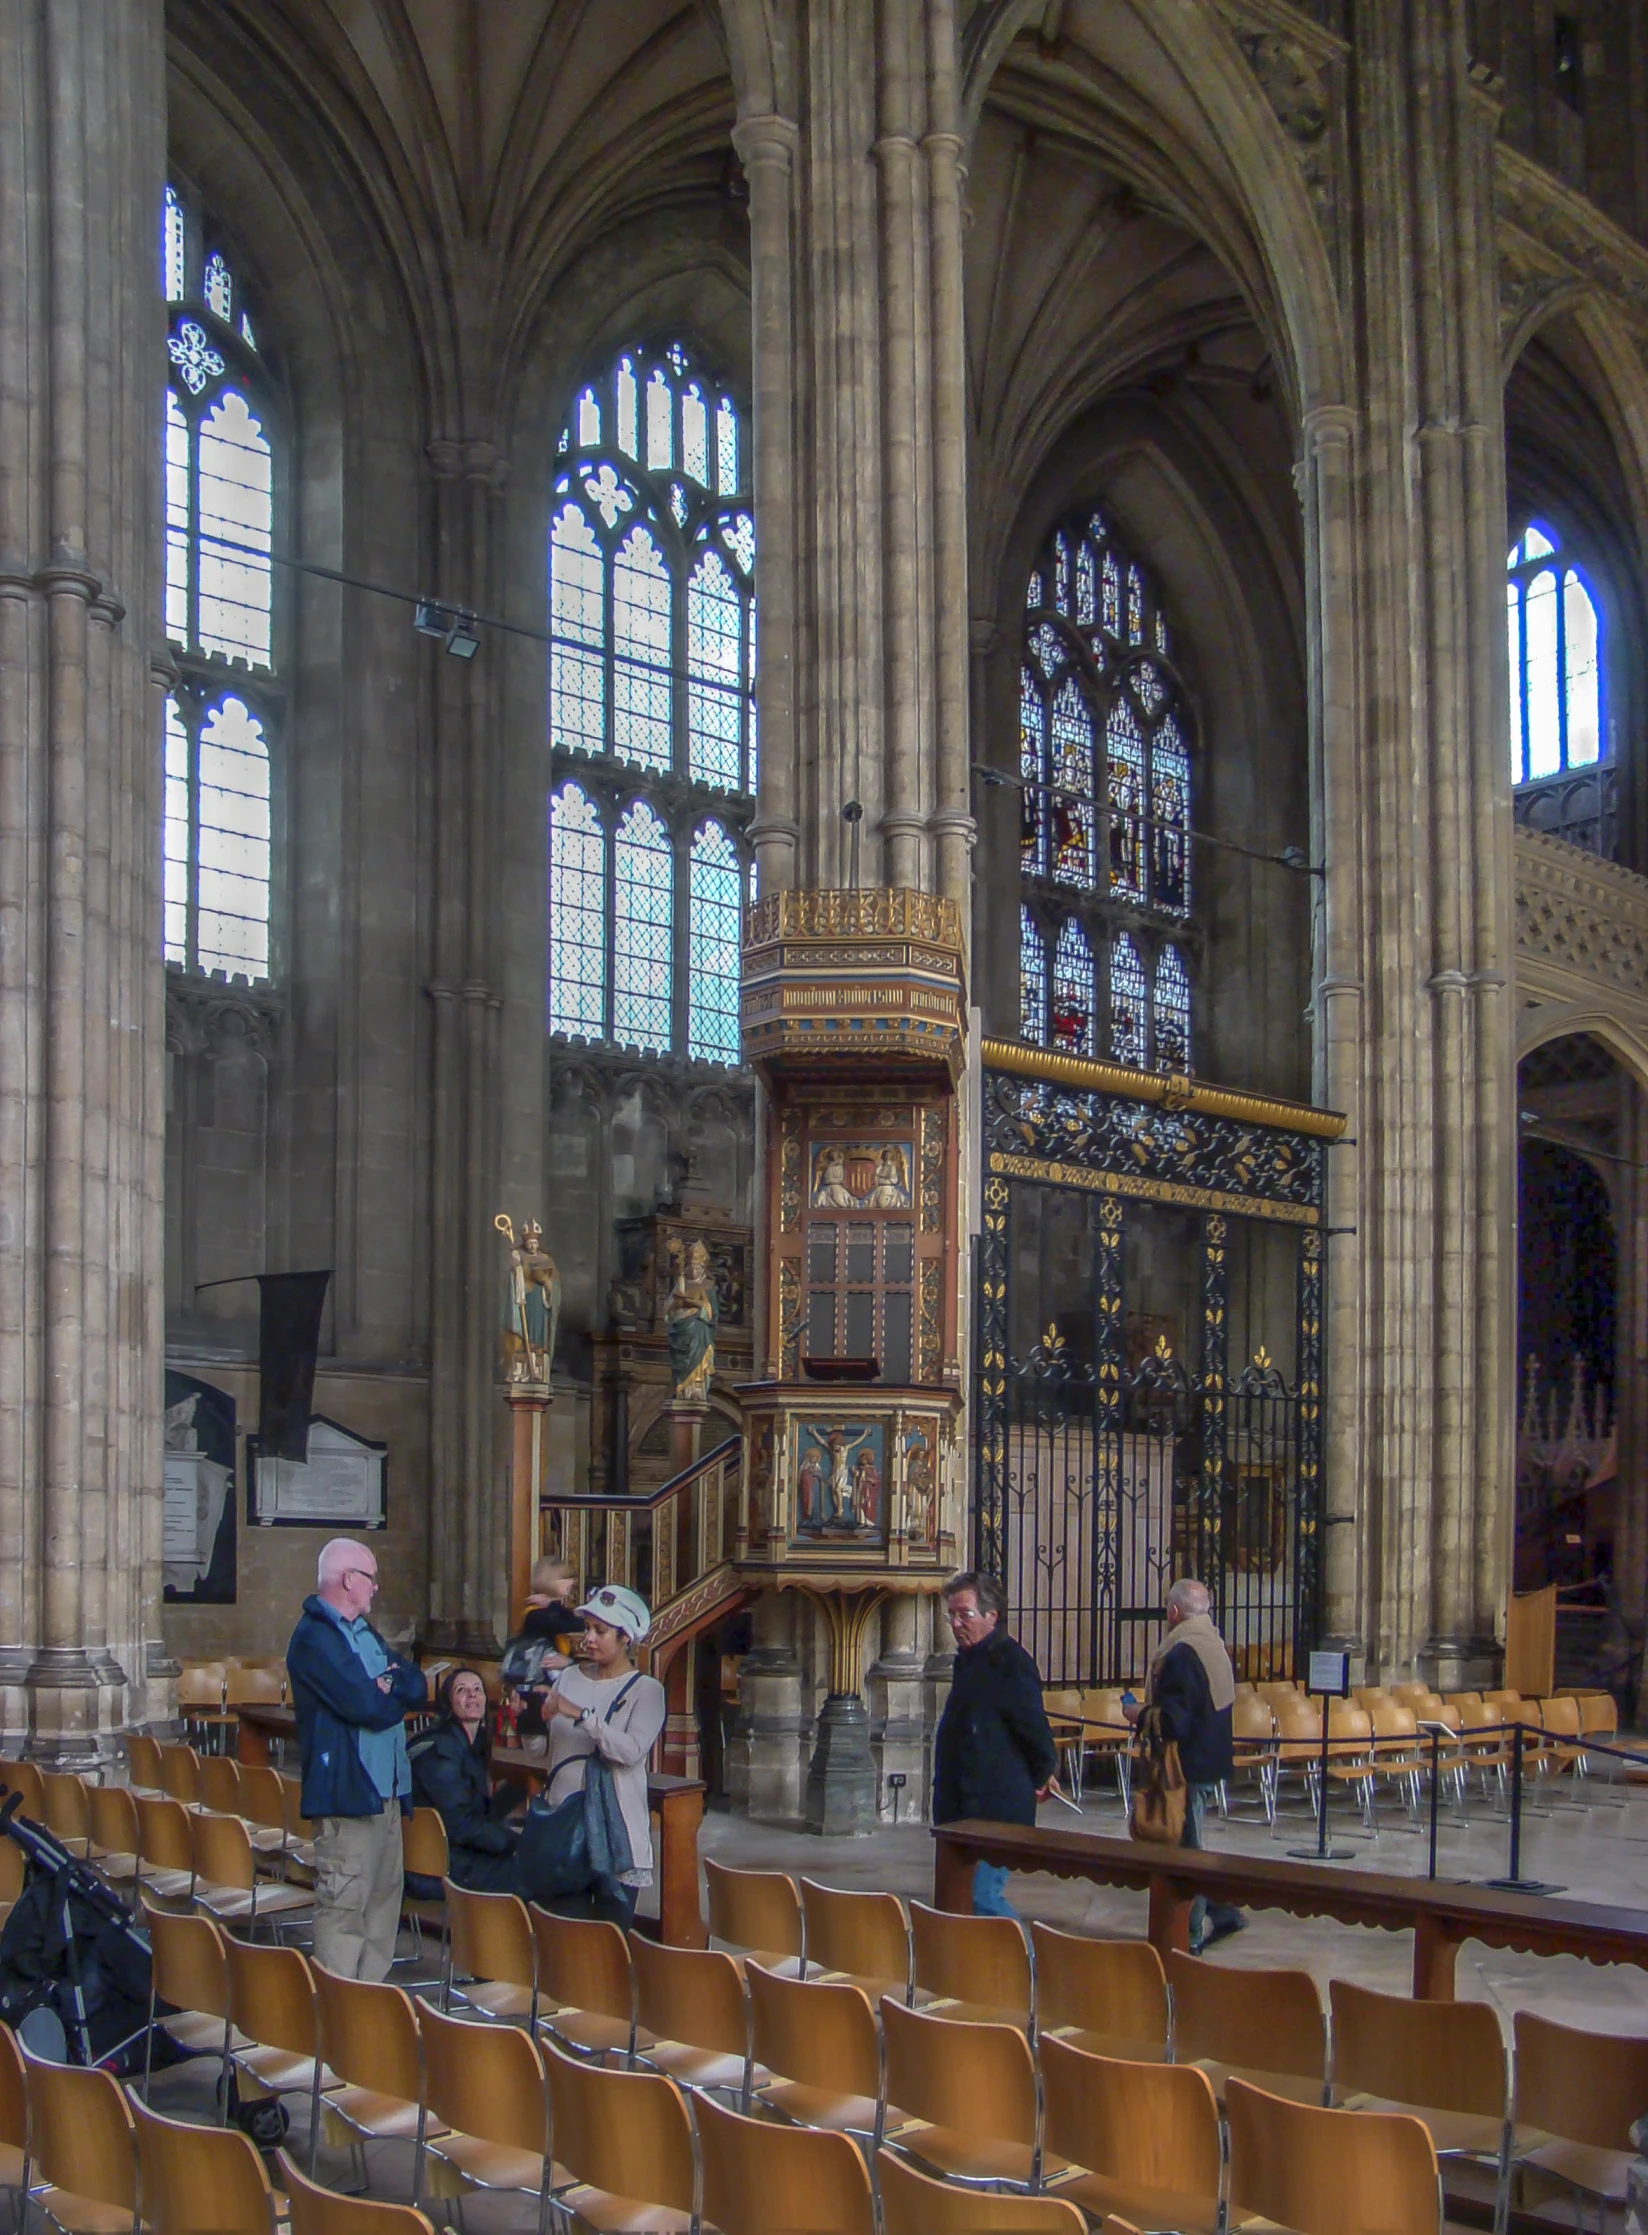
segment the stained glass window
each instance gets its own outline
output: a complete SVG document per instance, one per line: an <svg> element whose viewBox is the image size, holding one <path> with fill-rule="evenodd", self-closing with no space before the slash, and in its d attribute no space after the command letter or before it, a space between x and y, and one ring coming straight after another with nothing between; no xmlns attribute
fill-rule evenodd
<svg viewBox="0 0 1648 2235"><path fill-rule="evenodd" d="M690 861L689 914L691 969L689 984L689 1054L700 1060L735 1064L739 1056L738 1004L743 873L735 848L719 823L710 820L695 834Z"/></svg>
<svg viewBox="0 0 1648 2235"><path fill-rule="evenodd" d="M748 880L748 829L756 783L754 535L740 408L681 341L659 348L627 348L578 392L556 449L549 520L550 656L549 718L552 764L549 1027L722 1064L738 1061L737 998L740 915ZM576 939L563 940L559 916L595 874L598 843L601 900L584 902ZM573 883L574 813L581 884ZM585 950L599 931L598 968Z"/></svg>
<svg viewBox="0 0 1648 2235"><path fill-rule="evenodd" d="M1066 1053L1093 1055L1094 981L1092 956L1085 933L1074 917L1068 917L1061 926L1055 951L1053 992L1049 1020L1049 1043Z"/></svg>
<svg viewBox="0 0 1648 2235"><path fill-rule="evenodd" d="M271 758L281 701L264 690L277 670L273 581L277 491L274 407L252 341L250 318L228 248L215 240L211 220L173 183L164 192L161 229L163 286L171 311L163 408L165 624L181 677L168 703L165 727L164 942L166 960L185 969L265 977L270 971ZM226 689L226 668L233 663L235 686Z"/></svg>
<svg viewBox="0 0 1648 2235"><path fill-rule="evenodd" d="M1580 572L1565 558L1557 532L1547 523L1533 522L1509 552L1507 590L1510 733L1513 782L1521 785L1605 758L1599 610Z"/></svg>
<svg viewBox="0 0 1648 2235"><path fill-rule="evenodd" d="M673 912L673 857L667 829L645 801L635 801L619 824L615 844L614 907L613 1038L620 1044L666 1051L671 1043Z"/></svg>
<svg viewBox="0 0 1648 2235"><path fill-rule="evenodd" d="M1174 665L1169 628L1151 572L1127 550L1104 513L1090 511L1053 529L1028 575L1020 683L1019 778L1021 801L1021 1032L1030 1040L1135 1065L1189 1069L1191 1045L1190 980L1180 927L1191 919L1191 758L1188 709Z"/></svg>

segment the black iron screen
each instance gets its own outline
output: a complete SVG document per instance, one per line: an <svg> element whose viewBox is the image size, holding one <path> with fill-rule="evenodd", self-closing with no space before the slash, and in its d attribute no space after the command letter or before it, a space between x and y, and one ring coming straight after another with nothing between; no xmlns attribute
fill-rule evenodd
<svg viewBox="0 0 1648 2235"><path fill-rule="evenodd" d="M1324 1137L1280 1124L1029 1076L990 1068L984 1073L983 1206L976 1299L974 1559L1006 1583L1012 1627L1052 1685L1106 1685L1142 1677L1161 1634L1162 1595L1176 1575L1205 1581L1240 1675L1258 1680L1299 1670L1317 1632L1320 1567Z"/></svg>

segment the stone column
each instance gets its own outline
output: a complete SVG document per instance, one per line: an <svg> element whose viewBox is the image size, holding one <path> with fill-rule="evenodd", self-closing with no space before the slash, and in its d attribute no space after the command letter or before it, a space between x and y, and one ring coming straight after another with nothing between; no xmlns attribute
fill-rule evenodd
<svg viewBox="0 0 1648 2235"><path fill-rule="evenodd" d="M497 1380L504 1269L492 1224L498 1156L499 997L493 967L497 878L492 858L502 677L498 658L455 659L432 645L436 783L436 972L431 982L433 1105L432 1131L430 1641L448 1650L487 1655L507 1633L508 1447ZM498 501L507 467L493 445L484 439L442 439L428 446L434 485L436 579L449 602L487 609Z"/></svg>
<svg viewBox="0 0 1648 2235"><path fill-rule="evenodd" d="M1331 1243L1328 1386L1331 1514L1356 1520L1328 1531L1326 1625L1387 1674L1421 1665L1439 1682L1488 1673L1505 1586L1512 1425L1511 1130L1515 1081L1509 1039L1512 882L1504 700L1502 409L1494 283L1491 107L1469 73L1461 0L1410 0L1358 14L1350 93L1359 198L1345 211L1359 389L1350 412L1315 413L1306 428L1307 559L1312 571L1318 771L1316 832L1327 859L1326 911L1318 948L1319 1085L1351 1115L1356 1148L1334 1151L1333 1224L1357 1229Z"/></svg>
<svg viewBox="0 0 1648 2235"><path fill-rule="evenodd" d="M889 1822L895 1814L894 1796L886 1783L890 1775L902 1775L906 1781L898 1796L896 1814L900 1822L923 1822L927 1818L929 1730L927 1722L923 1648L927 1629L927 1600L912 1594L900 1594L887 1601L881 1612L880 1652L866 1674L865 1685L870 1717L870 1746L879 1783L879 1816Z"/></svg>
<svg viewBox="0 0 1648 2235"><path fill-rule="evenodd" d="M761 798L755 829L763 885L843 886L851 873L842 806L861 802L859 881L937 890L969 901L965 424L959 119L953 0L786 0L779 8L795 84L778 90L794 113L742 113L734 138L750 177L754 301L757 523L761 552Z"/></svg>
<svg viewBox="0 0 1648 2235"><path fill-rule="evenodd" d="M758 1820L792 1822L800 1818L811 1714L803 1697L801 1665L794 1648L795 1593L766 1591L755 1600L752 1609L753 1644L740 1667L738 1708L727 1750L724 1776L732 1807Z"/></svg>
<svg viewBox="0 0 1648 2235"><path fill-rule="evenodd" d="M1618 1254L1614 1396L1616 1419L1616 1518L1613 1560L1614 1592L1617 1611L1638 1654L1635 1720L1640 1722L1648 1689L1648 1654L1640 1651L1648 1628L1648 1192L1643 1168L1648 1159L1648 1097L1634 1078L1621 1069L1619 1079L1621 1164L1611 1174Z"/></svg>
<svg viewBox="0 0 1648 2235"><path fill-rule="evenodd" d="M151 671L160 622L158 423L164 328L156 259L165 148L163 16L159 0L10 0L0 11L0 1164L0 1698L6 1732L49 1761L97 1759L124 1718L167 1709L160 1661L154 1701L145 1686L160 1628L152 1558L161 1496L160 1123L155 1084L163 1059L159 930L159 729Z"/></svg>

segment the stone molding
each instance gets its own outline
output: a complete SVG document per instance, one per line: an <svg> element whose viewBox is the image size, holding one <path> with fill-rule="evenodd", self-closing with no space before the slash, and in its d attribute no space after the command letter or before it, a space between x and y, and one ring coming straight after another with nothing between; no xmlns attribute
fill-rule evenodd
<svg viewBox="0 0 1648 2235"><path fill-rule="evenodd" d="M252 982L218 972L203 976L169 967L166 974L166 1046L176 1054L215 1053L229 1040L240 1042L266 1058L272 1055L285 1005L264 981Z"/></svg>
<svg viewBox="0 0 1648 2235"><path fill-rule="evenodd" d="M1589 990L1639 1009L1648 1018L1648 878L1546 834L1519 828L1515 835L1517 984L1519 993L1536 992L1546 998L1570 999Z"/></svg>
<svg viewBox="0 0 1648 2235"><path fill-rule="evenodd" d="M1648 344L1648 251L1586 198L1526 156L1503 144L1496 149L1496 182L1499 217L1501 320L1506 335L1513 334L1555 295L1593 285L1615 301L1631 319L1640 345Z"/></svg>

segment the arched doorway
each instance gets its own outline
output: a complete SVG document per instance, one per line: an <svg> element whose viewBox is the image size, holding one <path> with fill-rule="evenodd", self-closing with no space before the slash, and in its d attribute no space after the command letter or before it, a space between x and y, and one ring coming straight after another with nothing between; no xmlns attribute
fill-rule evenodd
<svg viewBox="0 0 1648 2235"><path fill-rule="evenodd" d="M1643 1186L1639 1091L1607 1046L1591 1033L1574 1033L1548 1042L1523 1057L1518 1072L1518 1422L1513 1586L1518 1592L1558 1586L1558 1683L1605 1683L1625 1704L1635 1698L1643 1646L1642 1589L1634 1517L1641 1503L1643 1438L1628 1362L1642 1339L1627 1262Z"/></svg>

